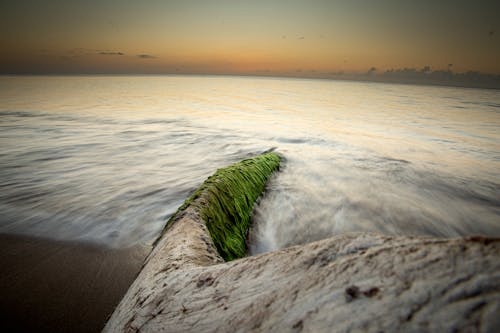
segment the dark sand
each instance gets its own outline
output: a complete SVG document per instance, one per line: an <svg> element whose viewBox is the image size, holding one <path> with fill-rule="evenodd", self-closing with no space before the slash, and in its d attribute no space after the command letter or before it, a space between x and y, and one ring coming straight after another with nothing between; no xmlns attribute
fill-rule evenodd
<svg viewBox="0 0 500 333"><path fill-rule="evenodd" d="M56 241L22 236L4 235L0 234L0 331L7 332L99 332L104 326L108 318L140 270L145 258L152 248L142 246L126 249L109 249L93 245Z"/></svg>

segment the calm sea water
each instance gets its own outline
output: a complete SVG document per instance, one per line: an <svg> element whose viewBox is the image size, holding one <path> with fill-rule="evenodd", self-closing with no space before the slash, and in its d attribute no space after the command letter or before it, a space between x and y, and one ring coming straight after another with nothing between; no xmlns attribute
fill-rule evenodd
<svg viewBox="0 0 500 333"><path fill-rule="evenodd" d="M419 234L446 237L475 234L500 235L500 91L489 90L313 80L233 77L173 76L83 76L79 77L0 77L0 232L26 234L59 239L95 242L118 247L154 241L169 217L192 191L218 168L275 147L286 159L281 171L271 179L268 191L255 210L250 252L256 253L319 239L347 231L373 231L391 234Z"/></svg>

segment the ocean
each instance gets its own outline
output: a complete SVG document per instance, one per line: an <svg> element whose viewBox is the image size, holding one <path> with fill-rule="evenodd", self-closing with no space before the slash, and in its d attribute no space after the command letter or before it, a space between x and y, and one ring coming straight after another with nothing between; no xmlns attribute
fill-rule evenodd
<svg viewBox="0 0 500 333"><path fill-rule="evenodd" d="M33 236L58 240L94 243L114 248L153 243L168 219L191 193L217 169L273 148L285 158L281 169L269 182L267 191L255 207L249 245L251 255L303 243L346 232L365 231L396 235L425 235L441 237L476 235L500 236L500 91L476 89L308 79L211 76L2 76L0 80L0 233Z"/></svg>

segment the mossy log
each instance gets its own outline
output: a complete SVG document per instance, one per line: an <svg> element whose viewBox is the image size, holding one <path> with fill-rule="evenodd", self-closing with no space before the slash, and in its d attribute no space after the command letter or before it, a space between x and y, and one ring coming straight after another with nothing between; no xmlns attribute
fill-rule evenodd
<svg viewBox="0 0 500 333"><path fill-rule="evenodd" d="M436 239L427 237L389 236L363 233L339 235L319 241L224 263L221 255L229 260L244 253L244 232L253 203L264 187L266 179L279 165L279 157L274 154L266 155L245 161L226 169L221 169L197 190L170 220L164 233L146 261L142 270L112 315L102 332L372 332L498 332L500 325L500 239L477 237L453 239ZM209 228L215 231L210 238ZM246 172L254 174L250 180ZM260 185L248 184L256 180ZM218 216L220 223L213 222Z"/></svg>
<svg viewBox="0 0 500 333"><path fill-rule="evenodd" d="M280 156L273 152L268 152L221 169L207 179L183 204L167 223L166 229L183 216L188 207L198 210L200 215L205 222L215 247L222 258L228 261L246 256L246 235L249 227L251 214L254 203L264 190L268 179L272 173L278 169L280 164Z"/></svg>

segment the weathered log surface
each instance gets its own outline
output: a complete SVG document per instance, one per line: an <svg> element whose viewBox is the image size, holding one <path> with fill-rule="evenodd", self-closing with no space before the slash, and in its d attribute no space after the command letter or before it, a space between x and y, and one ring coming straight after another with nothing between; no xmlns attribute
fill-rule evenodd
<svg viewBox="0 0 500 333"><path fill-rule="evenodd" d="M217 253L204 223L195 210L188 210L163 236L147 260L143 269L104 328L104 332L352 332L360 331L377 332L420 332L424 331L441 332L459 331L470 332L500 332L500 240L480 237L447 240L421 237L395 237L372 234L347 234L304 245L224 263Z"/></svg>

